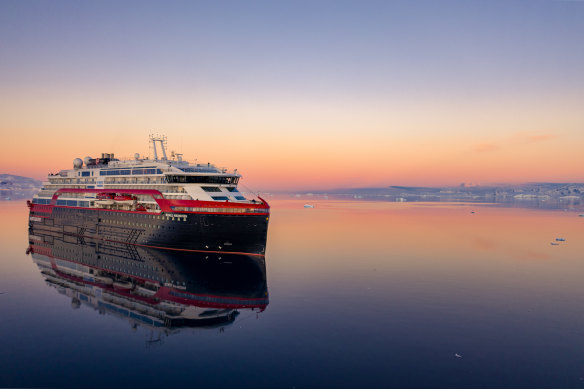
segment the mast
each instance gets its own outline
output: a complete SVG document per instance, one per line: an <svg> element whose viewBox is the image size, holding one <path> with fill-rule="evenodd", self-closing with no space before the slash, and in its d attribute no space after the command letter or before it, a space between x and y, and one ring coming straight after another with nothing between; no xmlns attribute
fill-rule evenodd
<svg viewBox="0 0 584 389"><path fill-rule="evenodd" d="M154 153L154 160L158 162L158 157L156 143L160 141L160 145L162 152L163 156L162 160L167 160L166 148L167 138L165 135L151 134L150 135L150 140L152 143L152 145Z"/></svg>

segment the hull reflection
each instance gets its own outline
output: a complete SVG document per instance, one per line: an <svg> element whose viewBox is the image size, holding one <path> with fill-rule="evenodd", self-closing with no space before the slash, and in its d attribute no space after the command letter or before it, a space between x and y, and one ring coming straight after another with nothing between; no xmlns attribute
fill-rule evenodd
<svg viewBox="0 0 584 389"><path fill-rule="evenodd" d="M38 267L47 284L72 299L73 309L83 305L90 306L100 313L126 318L134 325L144 325L152 328L207 327L233 323L241 309L264 311L268 304L265 260L263 256L214 253L179 252L146 248L101 241L93 241L63 234L43 234L32 230L29 234L29 246L27 250Z"/></svg>

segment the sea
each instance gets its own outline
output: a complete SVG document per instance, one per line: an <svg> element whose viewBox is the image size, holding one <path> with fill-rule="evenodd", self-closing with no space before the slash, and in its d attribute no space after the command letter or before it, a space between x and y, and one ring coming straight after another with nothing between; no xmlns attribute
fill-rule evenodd
<svg viewBox="0 0 584 389"><path fill-rule="evenodd" d="M35 242L28 232L28 210L24 201L0 201L0 387L25 388L170 388L174 387L227 388L379 388L584 388L584 217L582 208L546 209L483 203L397 202L282 196L268 199L272 208L265 256L253 271L241 271L234 258L195 258L185 281L197 287L202 300L192 302L190 308L211 318L227 312L226 320L172 322L161 319L158 305L180 310L182 306L148 298L131 299L131 292L106 288L80 274L84 270L74 263L75 248L88 242L67 242L59 256L30 248ZM213 308L213 297L228 291L236 301L259 291L265 296L261 307ZM167 257L165 266L179 266ZM111 255L94 261L111 261Z"/></svg>

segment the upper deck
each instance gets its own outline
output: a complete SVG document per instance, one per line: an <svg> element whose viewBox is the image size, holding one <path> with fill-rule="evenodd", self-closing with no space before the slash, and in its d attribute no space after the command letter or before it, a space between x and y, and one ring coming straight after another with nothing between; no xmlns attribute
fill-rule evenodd
<svg viewBox="0 0 584 389"><path fill-rule="evenodd" d="M60 189L87 189L86 194L78 191L67 193L67 198L95 199L96 194L94 190L103 190L103 192L127 192L145 190L155 190L161 193L165 199L257 204L259 200L256 196L240 192L237 187L241 176L236 169L229 171L225 168L218 167L210 163L205 164L191 163L182 159L182 154L171 153L171 159L166 156L165 138L150 137L154 147L154 159L140 158L139 154L135 154L134 159L122 160L115 158L114 154L103 153L100 159L87 157L83 160L76 158L73 163L73 169L66 169L54 174L49 174L40 191L35 198L37 203L45 204ZM157 204L150 197L138 195L138 199L147 207L158 208ZM161 142L163 157L159 159L156 150L156 142Z"/></svg>

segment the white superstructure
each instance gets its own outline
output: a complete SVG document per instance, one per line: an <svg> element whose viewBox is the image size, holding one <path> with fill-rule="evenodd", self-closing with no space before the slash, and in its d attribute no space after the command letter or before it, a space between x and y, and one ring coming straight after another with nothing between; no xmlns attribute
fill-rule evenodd
<svg viewBox="0 0 584 389"><path fill-rule="evenodd" d="M166 137L150 135L150 140L154 155L154 159L142 158L137 153L132 160L120 160L115 158L114 154L102 153L101 158L86 157L82 161L79 157L74 160L73 169L62 170L55 174L49 174L40 191L33 199L34 204L49 204L56 191L63 188L72 189L90 189L94 192L101 189L105 193L122 193L126 190L158 190L166 200L191 200L253 204L259 202L255 197L241 193L237 187L241 175L237 173L237 169L229 172L212 164L190 163L182 159L182 154L172 152L169 159L166 148ZM99 199L99 193L63 193L59 195L56 205L86 207L92 208L107 205L108 201ZM137 194L134 198L150 212L159 212L160 208L151 195ZM119 199L120 204L129 200ZM159 149L163 156L159 158Z"/></svg>

